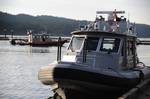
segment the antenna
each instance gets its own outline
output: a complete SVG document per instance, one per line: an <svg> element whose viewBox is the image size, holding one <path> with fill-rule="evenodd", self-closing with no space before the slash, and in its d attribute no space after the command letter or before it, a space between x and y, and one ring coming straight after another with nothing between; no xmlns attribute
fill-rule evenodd
<svg viewBox="0 0 150 99"><path fill-rule="evenodd" d="M128 22L130 22L130 13L128 11Z"/></svg>

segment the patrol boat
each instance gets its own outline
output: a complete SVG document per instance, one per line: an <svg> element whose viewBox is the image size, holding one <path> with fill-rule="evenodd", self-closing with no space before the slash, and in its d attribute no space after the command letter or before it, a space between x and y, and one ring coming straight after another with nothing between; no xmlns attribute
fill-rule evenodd
<svg viewBox="0 0 150 99"><path fill-rule="evenodd" d="M150 78L150 68L144 65L144 63L140 62L137 55L136 49L137 43L137 39L135 27L135 24L131 23L122 15L126 11L118 11L97 11L97 16L94 22L90 23L90 24L83 27L80 30L72 32L72 37L66 53L61 60L60 49L59 47L58 54L58 61L40 69L38 77L41 82L46 85L51 85L55 94L54 93L53 99L87 99L87 97L97 97L100 93L105 92L109 93L116 92L123 92L128 90L144 80Z"/></svg>

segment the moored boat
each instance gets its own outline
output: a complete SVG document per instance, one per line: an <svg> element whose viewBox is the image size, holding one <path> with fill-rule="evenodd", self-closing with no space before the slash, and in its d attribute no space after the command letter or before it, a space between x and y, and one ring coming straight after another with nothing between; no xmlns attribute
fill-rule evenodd
<svg viewBox="0 0 150 99"><path fill-rule="evenodd" d="M30 31L26 34L28 34L28 39L27 40L21 39L11 39L10 42L12 45L23 45L38 46L56 46L61 45L61 46L68 41L66 39L62 39L58 41L58 38L53 38L51 35L43 33L44 34L32 34L32 32Z"/></svg>
<svg viewBox="0 0 150 99"><path fill-rule="evenodd" d="M84 97L95 97L99 96L100 93L105 92L109 93L116 92L124 92L135 86L144 80L150 78L150 68L144 65L144 63L140 62L137 55L136 48L137 42L137 38L135 29L135 25L126 20L123 16L118 17L119 14L124 14L124 11L118 11L98 11L97 14L100 15L94 22L77 31L72 32L72 38L69 45L67 50L67 54L63 56L63 58L59 57L57 63L51 64L49 66L41 68L38 75L39 79L42 83L46 85L50 85L55 88L53 90L55 93L53 98L68 99L74 99L75 95L79 99L84 99ZM107 19L101 15L105 14L109 15ZM60 56L62 55L57 55Z"/></svg>
<svg viewBox="0 0 150 99"><path fill-rule="evenodd" d="M65 43L68 41L64 39L62 39L58 41L58 38L52 38L52 36L48 34L36 34L28 33L29 37L28 35L28 41L29 45L34 46L56 46L61 45L61 46Z"/></svg>

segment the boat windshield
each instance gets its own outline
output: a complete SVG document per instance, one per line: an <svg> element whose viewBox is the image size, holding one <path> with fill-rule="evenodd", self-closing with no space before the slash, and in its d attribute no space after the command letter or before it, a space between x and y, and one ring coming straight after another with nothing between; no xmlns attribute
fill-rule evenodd
<svg viewBox="0 0 150 99"><path fill-rule="evenodd" d="M97 37L88 37L87 42L87 48L86 49L90 51L96 51L99 40L99 38Z"/></svg>
<svg viewBox="0 0 150 99"><path fill-rule="evenodd" d="M73 37L68 49L72 51L72 52L79 51L85 38L83 37Z"/></svg>
<svg viewBox="0 0 150 99"><path fill-rule="evenodd" d="M100 49L100 51L104 51L109 52L107 51L114 52L118 52L119 47L120 43L120 39L118 38L113 38L105 37L107 38L103 38L102 43Z"/></svg>

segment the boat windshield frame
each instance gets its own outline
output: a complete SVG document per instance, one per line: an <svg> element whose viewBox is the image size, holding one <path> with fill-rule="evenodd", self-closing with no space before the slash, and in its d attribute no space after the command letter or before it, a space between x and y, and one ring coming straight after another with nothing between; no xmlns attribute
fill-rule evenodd
<svg viewBox="0 0 150 99"><path fill-rule="evenodd" d="M72 52L81 52L82 48L83 48L86 37L85 35L81 36L82 35L78 36L80 35L75 35L73 36L72 36L71 40L67 49L68 50ZM82 42L80 43L76 43L81 45L79 47L81 48L75 49L71 47L72 45L72 41L73 43L74 38L83 38Z"/></svg>

